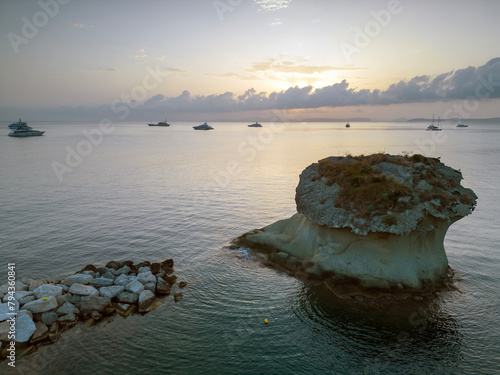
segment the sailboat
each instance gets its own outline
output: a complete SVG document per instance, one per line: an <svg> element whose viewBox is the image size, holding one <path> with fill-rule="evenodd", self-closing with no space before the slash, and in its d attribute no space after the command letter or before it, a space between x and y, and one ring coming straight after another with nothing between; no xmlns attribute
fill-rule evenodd
<svg viewBox="0 0 500 375"><path fill-rule="evenodd" d="M433 116L432 123L428 126L426 130L435 131L440 131L443 129L440 126L440 119L438 116L438 120L437 125L434 125L434 114Z"/></svg>

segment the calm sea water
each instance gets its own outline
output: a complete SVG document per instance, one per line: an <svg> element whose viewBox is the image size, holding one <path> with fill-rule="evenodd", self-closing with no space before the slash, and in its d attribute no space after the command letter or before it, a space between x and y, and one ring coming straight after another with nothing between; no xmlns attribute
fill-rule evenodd
<svg viewBox="0 0 500 375"><path fill-rule="evenodd" d="M87 264L103 265L110 260L162 260L173 256L177 275L188 282L182 302L174 304L170 297L163 306L145 316L115 317L106 323L88 327L82 324L63 335L60 341L16 362L28 374L375 374L491 374L500 372L499 284L500 278L500 235L498 229L500 166L500 125L476 124L462 130L447 124L441 133L426 132L424 123L354 123L349 130L339 123L300 123L278 124L263 123L264 129L248 128L244 123L213 123L214 132L194 131L188 123L175 124L169 128L153 128L140 123L121 124L90 148L83 133L99 127L91 123L31 124L35 129L46 130L46 136L23 139L10 138L5 123L0 130L0 261L0 283L7 281L6 263L15 261L19 277L54 278L70 274ZM260 264L251 252L224 250L224 245L238 235L292 215L295 211L294 194L300 172L309 164L330 155L382 152L392 153L411 152L440 157L445 164L462 170L465 186L472 188L480 198L475 212L449 228L445 244L451 267L458 273L457 291L444 293L435 303L413 313L389 314L343 303L319 286L309 285ZM53 165L68 165L72 168L57 178ZM85 155L79 160L67 156L72 149ZM0 372L15 374L2 362Z"/></svg>

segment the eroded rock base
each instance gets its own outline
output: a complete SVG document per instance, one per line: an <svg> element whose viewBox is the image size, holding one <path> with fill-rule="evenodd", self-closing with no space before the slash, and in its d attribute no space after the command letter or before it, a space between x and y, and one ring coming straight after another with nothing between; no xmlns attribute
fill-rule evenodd
<svg viewBox="0 0 500 375"><path fill-rule="evenodd" d="M264 228L247 233L233 241L234 246L251 248L263 254L264 261L274 267L281 269L302 279L319 280L325 283L338 296L363 295L377 298L386 294L396 294L402 298L430 290L439 290L449 277L448 262L442 241L451 222L433 217L426 218L426 225L433 229L426 231L415 231L406 236L387 233L371 233L362 236L353 233L348 229L336 229L315 225L302 214L296 214L290 218L279 221Z"/></svg>

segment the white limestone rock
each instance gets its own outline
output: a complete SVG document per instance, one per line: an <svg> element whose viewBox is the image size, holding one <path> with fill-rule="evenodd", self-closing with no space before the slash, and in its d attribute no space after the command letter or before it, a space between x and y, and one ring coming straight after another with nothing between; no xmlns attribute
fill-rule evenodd
<svg viewBox="0 0 500 375"><path fill-rule="evenodd" d="M277 255L270 258L279 263L295 265L307 264L314 276L332 276L337 279L348 278L357 278L363 286L386 288L399 284L420 289L426 281L431 283L446 276L448 263L443 244L443 240L449 225L444 219L428 218L437 229L432 232L418 232L405 236L390 234L382 235L373 232L361 237L347 229L333 229L313 224L307 217L298 213L288 219L279 221L262 229L246 234L242 240L244 244L250 247L264 246L278 254L287 253L289 257Z"/></svg>
<svg viewBox="0 0 500 375"><path fill-rule="evenodd" d="M36 299L34 295L29 295L22 298L18 301L21 306L27 303Z"/></svg>
<svg viewBox="0 0 500 375"><path fill-rule="evenodd" d="M106 278L110 278L108 279L114 280L115 278L115 277L112 272L111 273L108 269L106 272L101 274L101 277Z"/></svg>
<svg viewBox="0 0 500 375"><path fill-rule="evenodd" d="M125 287L122 285L112 285L114 286L104 287L100 288L99 291L100 296L102 296L107 297L111 299L116 297L119 294L124 291Z"/></svg>
<svg viewBox="0 0 500 375"><path fill-rule="evenodd" d="M154 293L155 293L156 289L156 279L155 277L155 282L151 282L144 285L144 290L149 290Z"/></svg>
<svg viewBox="0 0 500 375"><path fill-rule="evenodd" d="M130 273L131 269L129 266L124 266L122 267L116 271L113 272L114 275L117 276L124 274L127 275Z"/></svg>
<svg viewBox="0 0 500 375"><path fill-rule="evenodd" d="M90 270L86 270L81 272L83 274L90 275L94 278L98 277L96 275L96 271Z"/></svg>
<svg viewBox="0 0 500 375"><path fill-rule="evenodd" d="M24 315L15 319L15 342L27 342L31 337L36 330L36 326L32 319L29 315Z"/></svg>
<svg viewBox="0 0 500 375"><path fill-rule="evenodd" d="M247 233L233 241L236 245L254 248L267 253L268 260L294 272L341 282L355 279L364 287L392 288L408 287L418 289L445 279L448 272L448 263L443 243L448 227L474 210L477 198L473 191L460 185L463 176L459 171L446 166L437 159L424 157L420 155L398 156L377 154L364 157L329 157L307 167L301 174L295 197L298 213L290 218Z"/></svg>
<svg viewBox="0 0 500 375"><path fill-rule="evenodd" d="M118 276L114 281L114 285L121 285L125 286L126 285L131 281L127 275L121 274L123 275Z"/></svg>
<svg viewBox="0 0 500 375"><path fill-rule="evenodd" d="M95 288L91 286L87 285L77 284L79 283L76 283L72 284L68 292L74 295L85 296L89 296L98 295L99 291Z"/></svg>
<svg viewBox="0 0 500 375"><path fill-rule="evenodd" d="M140 294L138 300L138 308L139 312L146 312L151 311L152 307L153 307L153 303L156 299L154 293L149 290L143 290Z"/></svg>
<svg viewBox="0 0 500 375"><path fill-rule="evenodd" d="M138 273L137 276L137 281L138 281L143 284L151 283L152 282L156 282L156 278L155 275L152 274L151 271L147 271L147 272Z"/></svg>
<svg viewBox="0 0 500 375"><path fill-rule="evenodd" d="M83 274L75 274L67 277L63 280L63 284L70 287L75 283L81 284L85 285L90 283L89 282L94 278L90 275L86 274L81 273Z"/></svg>
<svg viewBox="0 0 500 375"><path fill-rule="evenodd" d="M79 307L81 313L90 313L93 311L104 312L111 303L110 298L102 296L91 296L87 297L82 297Z"/></svg>
<svg viewBox="0 0 500 375"><path fill-rule="evenodd" d="M59 306L61 306L65 303L67 302L71 302L72 295L70 293L66 293L64 294L56 297L57 301Z"/></svg>
<svg viewBox="0 0 500 375"><path fill-rule="evenodd" d="M123 303L133 304L137 302L139 296L138 295L138 294L128 291L125 291L118 294L117 297L118 302Z"/></svg>
<svg viewBox="0 0 500 375"><path fill-rule="evenodd" d="M43 284L38 287L34 290L34 294L37 299L43 298L44 297L57 296L62 295L63 290L62 287L50 284Z"/></svg>
<svg viewBox="0 0 500 375"><path fill-rule="evenodd" d="M380 232L406 235L415 230L433 230L432 227L423 228L420 222L429 215L449 221L469 215L474 209L477 197L473 191L460 185L462 176L460 172L444 165L437 159L415 155L415 158L380 154L378 159L371 156L356 159L352 157L329 157L307 167L301 174L295 197L298 212L303 214L310 219L312 223L333 228L349 228L356 234L365 235L371 232ZM391 197L388 192L386 198L380 193L374 197L375 201L359 202L350 210L336 205L343 189L338 183L328 183L327 178L321 174L325 172L319 164L326 165L329 161L349 165L356 162L364 161L372 163L370 167L377 176L383 176L409 188L411 196L405 197ZM389 208L378 208L383 201L388 202L396 202ZM387 215L394 215L395 225L383 218ZM341 175L346 179L346 184L351 184L349 178L356 178ZM365 184L362 178L351 183ZM383 159L380 163L372 160ZM422 202L420 197L427 197ZM358 210L364 211L362 216Z"/></svg>
<svg viewBox="0 0 500 375"><path fill-rule="evenodd" d="M29 302L24 305L23 308L24 309L28 310L35 314L37 313L41 313L49 311L57 308L58 306L57 300L55 296L50 296L48 297L43 297L38 299L34 301Z"/></svg>
<svg viewBox="0 0 500 375"><path fill-rule="evenodd" d="M142 266L144 267L140 267L137 271L137 274L148 272L152 272L151 271L150 267L146 266Z"/></svg>
<svg viewBox="0 0 500 375"><path fill-rule="evenodd" d="M75 314L71 313L68 314L60 316L57 320L58 323L65 324L70 324L76 323L76 322L78 318Z"/></svg>
<svg viewBox="0 0 500 375"><path fill-rule="evenodd" d="M23 309L18 311L16 316L19 317L23 315L29 315L33 320L33 315L31 311Z"/></svg>
<svg viewBox="0 0 500 375"><path fill-rule="evenodd" d="M144 285L140 282L136 280L129 283L125 286L125 290L128 291L138 294L140 294L144 289Z"/></svg>
<svg viewBox="0 0 500 375"><path fill-rule="evenodd" d="M91 286L93 286L97 288L106 287L112 285L113 285L114 281L112 279L108 278L100 277L101 278L96 278L91 280L90 283Z"/></svg>
<svg viewBox="0 0 500 375"><path fill-rule="evenodd" d="M13 296L15 300L19 301L25 297L30 296L34 294L33 291L17 291L17 289ZM8 302L8 301L11 296L11 294L7 294L3 297L3 301L4 303Z"/></svg>
<svg viewBox="0 0 500 375"><path fill-rule="evenodd" d="M15 291L19 292L20 291L26 291L29 289L27 285L18 280L14 282L14 285ZM6 295L9 290L9 287L13 287L7 283L0 286L0 294L2 294Z"/></svg>
<svg viewBox="0 0 500 375"><path fill-rule="evenodd" d="M49 311L41 314L41 322L42 322L47 325L50 325L57 321L59 315L57 312L53 311Z"/></svg>
<svg viewBox="0 0 500 375"><path fill-rule="evenodd" d="M65 315L71 313L77 314L79 313L79 309L73 304L70 302L66 302L56 310L56 313L59 315Z"/></svg>

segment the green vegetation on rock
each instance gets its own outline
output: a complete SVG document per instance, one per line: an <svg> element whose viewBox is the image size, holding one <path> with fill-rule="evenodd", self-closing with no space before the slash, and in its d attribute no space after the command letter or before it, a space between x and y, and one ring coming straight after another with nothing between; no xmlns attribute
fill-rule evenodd
<svg viewBox="0 0 500 375"><path fill-rule="evenodd" d="M381 154L375 154L365 160L355 160L348 163L342 160L334 160L330 158L320 160L318 167L319 178L325 177L325 185L330 186L337 183L341 188L338 198L334 202L336 207L348 210L355 210L356 216L368 216L384 213L388 210L392 210L396 212L403 212L407 207L406 203L397 201L402 197L409 197L409 199L413 199L412 191L408 185L398 183L394 178L381 174L370 166L377 163L385 161L383 157L377 157Z"/></svg>

